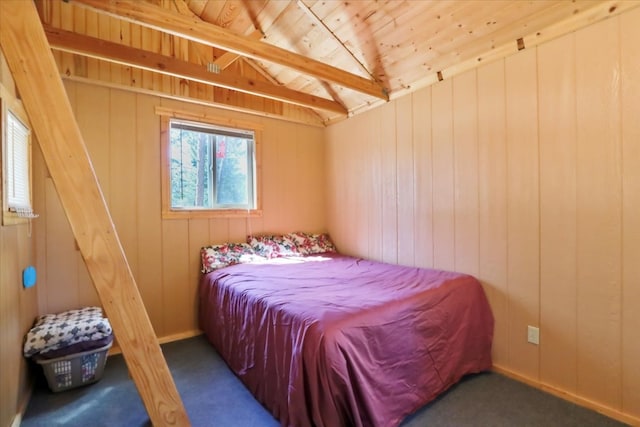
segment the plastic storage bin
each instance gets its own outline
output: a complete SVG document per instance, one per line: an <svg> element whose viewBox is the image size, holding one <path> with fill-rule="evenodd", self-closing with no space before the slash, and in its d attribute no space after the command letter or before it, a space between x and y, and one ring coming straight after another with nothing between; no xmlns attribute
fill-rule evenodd
<svg viewBox="0 0 640 427"><path fill-rule="evenodd" d="M42 366L49 388L54 392L62 391L96 382L101 379L106 361L108 351L112 344L112 342L102 347L84 352L71 354L63 357L48 359L36 359L35 361Z"/></svg>

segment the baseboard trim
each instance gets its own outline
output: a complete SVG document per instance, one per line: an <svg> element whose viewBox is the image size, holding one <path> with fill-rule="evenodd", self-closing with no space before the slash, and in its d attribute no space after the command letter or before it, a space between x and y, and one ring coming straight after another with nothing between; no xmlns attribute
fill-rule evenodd
<svg viewBox="0 0 640 427"><path fill-rule="evenodd" d="M634 426L640 426L640 418L627 414L615 409L588 399L566 391L520 374L505 368L498 365L494 365L492 370L497 373L502 374L508 377L553 395L581 406L595 411L621 422Z"/></svg>
<svg viewBox="0 0 640 427"><path fill-rule="evenodd" d="M21 422L22 418L22 413L17 413L19 414L16 414L10 427L20 427Z"/></svg>
<svg viewBox="0 0 640 427"><path fill-rule="evenodd" d="M159 343L163 344L184 339L191 338L203 334L203 331L199 330L192 330L166 336L158 339Z"/></svg>
<svg viewBox="0 0 640 427"><path fill-rule="evenodd" d="M27 392L20 403L18 407L18 413L15 415L10 427L20 427L23 417L25 413L30 400L33 393L33 388L34 386L33 381L30 381Z"/></svg>
<svg viewBox="0 0 640 427"><path fill-rule="evenodd" d="M203 334L203 331L199 330L189 330L181 333L164 336L158 338L159 344L163 344L180 340L194 337ZM114 355L122 353L121 349L116 341L109 351L109 355Z"/></svg>

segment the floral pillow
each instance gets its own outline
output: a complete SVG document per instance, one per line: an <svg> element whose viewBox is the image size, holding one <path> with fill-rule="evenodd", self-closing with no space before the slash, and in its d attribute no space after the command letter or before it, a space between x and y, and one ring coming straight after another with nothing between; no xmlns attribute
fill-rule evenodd
<svg viewBox="0 0 640 427"><path fill-rule="evenodd" d="M301 255L295 243L286 235L264 235L262 236L248 236L247 239L248 244L252 247L256 254L269 259L273 258L291 256L299 256Z"/></svg>
<svg viewBox="0 0 640 427"><path fill-rule="evenodd" d="M295 243L298 250L302 255L306 255L330 252L336 252L336 248L327 233L315 234L310 234L302 232L289 233L288 237Z"/></svg>
<svg viewBox="0 0 640 427"><path fill-rule="evenodd" d="M202 247L201 252L202 267L201 272L204 273L208 273L217 269L249 260L255 255L251 246L245 243L228 243L224 244Z"/></svg>

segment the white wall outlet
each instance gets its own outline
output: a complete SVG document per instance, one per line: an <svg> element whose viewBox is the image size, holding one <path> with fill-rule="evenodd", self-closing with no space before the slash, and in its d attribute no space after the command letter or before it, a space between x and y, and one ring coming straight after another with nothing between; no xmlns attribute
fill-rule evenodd
<svg viewBox="0 0 640 427"><path fill-rule="evenodd" d="M537 327L532 326L528 326L528 330L527 341L530 343L537 345L539 344L539 328Z"/></svg>

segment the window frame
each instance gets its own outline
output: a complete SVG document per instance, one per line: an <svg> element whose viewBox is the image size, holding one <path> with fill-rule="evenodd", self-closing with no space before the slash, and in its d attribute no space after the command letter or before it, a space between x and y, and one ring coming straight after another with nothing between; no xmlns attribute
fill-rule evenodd
<svg viewBox="0 0 640 427"><path fill-rule="evenodd" d="M197 114L181 111L171 110L156 106L156 114L160 115L161 141L161 187L162 219L217 218L262 217L261 200L261 150L262 126L254 123L228 118L216 117L204 114ZM215 126L246 131L252 131L254 135L254 185L253 189L256 206L252 209L226 208L221 209L215 208L191 209L182 208L178 209L171 207L170 130L171 119L207 126Z"/></svg>
<svg viewBox="0 0 640 427"><path fill-rule="evenodd" d="M32 156L33 134L25 111L20 102L8 94L4 88L0 86L0 128L1 150L0 154L1 162L1 179L2 185L1 189L2 207L2 224L6 225L26 224L33 215L33 173ZM9 180L8 173L9 167L8 162L12 160L8 158L8 127L9 113L21 124L26 128L27 136L26 168L27 170L27 192L28 206L26 210L32 213L29 215L19 214L14 206L9 207L8 193L7 189Z"/></svg>

